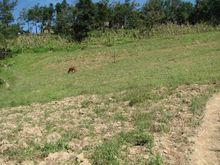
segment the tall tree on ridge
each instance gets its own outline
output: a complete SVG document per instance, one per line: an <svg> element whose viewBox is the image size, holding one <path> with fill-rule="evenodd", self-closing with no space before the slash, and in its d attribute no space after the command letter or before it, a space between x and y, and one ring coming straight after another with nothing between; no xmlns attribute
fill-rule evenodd
<svg viewBox="0 0 220 165"><path fill-rule="evenodd" d="M6 0L2 0L1 2L0 0L0 40L2 44L0 46L1 49L7 49L8 47L8 40L13 38L16 37L19 30L19 26L17 25L13 25L12 23L14 19L13 16L12 12L17 3L17 1Z"/></svg>
<svg viewBox="0 0 220 165"><path fill-rule="evenodd" d="M79 0L79 1L76 5L76 16L75 21L73 27L74 34L73 36L76 40L80 42L89 35L88 34L88 33L92 28L94 21L94 5L91 0Z"/></svg>

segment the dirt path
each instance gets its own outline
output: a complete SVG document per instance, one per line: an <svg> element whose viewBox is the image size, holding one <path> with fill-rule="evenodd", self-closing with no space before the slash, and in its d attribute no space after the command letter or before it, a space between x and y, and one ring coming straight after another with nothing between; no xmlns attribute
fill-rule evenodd
<svg viewBox="0 0 220 165"><path fill-rule="evenodd" d="M207 105L207 110L203 120L203 122L196 138L196 142L194 148L193 146L194 152L191 158L191 163L189 164L200 165L220 165L220 94L216 94L212 99L211 98Z"/></svg>

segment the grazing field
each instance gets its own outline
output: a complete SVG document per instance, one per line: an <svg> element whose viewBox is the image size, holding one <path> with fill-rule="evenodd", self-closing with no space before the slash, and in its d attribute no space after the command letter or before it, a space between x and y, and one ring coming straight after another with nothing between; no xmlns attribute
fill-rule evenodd
<svg viewBox="0 0 220 165"><path fill-rule="evenodd" d="M220 32L207 32L196 34L189 34L148 39L142 39L121 44L115 44L111 46L103 46L79 48L70 51L51 51L43 53L22 53L0 62L0 77L4 82L0 83L0 163L40 163L44 164L65 162L71 164L89 163L96 164L130 164L134 162L138 164L179 164L188 162L187 157L191 152L190 144L193 144L194 127L198 126L201 120L205 103L212 93L217 92L220 86ZM77 72L73 74L67 74L68 68L73 65L77 67Z"/></svg>

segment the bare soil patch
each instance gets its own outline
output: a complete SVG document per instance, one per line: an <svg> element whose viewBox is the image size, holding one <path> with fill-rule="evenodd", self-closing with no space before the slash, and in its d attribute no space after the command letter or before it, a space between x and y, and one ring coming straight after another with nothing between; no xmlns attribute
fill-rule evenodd
<svg viewBox="0 0 220 165"><path fill-rule="evenodd" d="M198 132L198 136L196 138L196 142L193 148L195 150L194 151L191 158L191 164L198 165L208 165L206 164L213 165L219 165L220 163L220 94L218 94L211 98L207 104L206 108L206 112L204 118L203 117L203 122Z"/></svg>

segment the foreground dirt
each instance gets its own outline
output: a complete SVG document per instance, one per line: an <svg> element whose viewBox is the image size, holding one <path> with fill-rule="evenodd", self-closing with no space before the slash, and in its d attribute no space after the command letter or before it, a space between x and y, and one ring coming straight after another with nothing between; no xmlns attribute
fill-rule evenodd
<svg viewBox="0 0 220 165"><path fill-rule="evenodd" d="M169 95L163 93L169 93L169 89L165 88L155 89L155 95L159 96L164 95L163 99L156 101L150 101L142 105L130 106L128 101L117 101L114 95L101 96L93 95L88 95L66 98L66 99L45 104L33 104L29 106L21 106L17 107L0 109L0 164L89 164L93 163L91 156L95 148L99 145L122 132L126 132L137 129L137 116L144 115L150 113L154 114L151 122L147 131L153 134L155 143L153 149L154 155L160 154L164 160L164 164L189 164L189 155L193 152L191 147L196 140L192 140L196 133L194 124L201 120L201 116L191 112L190 108L193 98L198 97L207 93L210 85L194 85L184 85L177 88ZM120 164L126 163L129 164L146 164L149 160L149 154L146 150L146 146L133 146L129 145L122 148L126 148L120 159ZM218 100L214 99L214 103L210 102L208 108L219 108ZM211 111L208 120L219 122L214 112ZM210 123L203 123L209 127L204 129L213 129L211 137L215 136L214 131L217 127L212 127ZM205 143L209 144L209 137L204 138L202 133L201 138L201 143ZM219 152L219 148L212 148L216 153ZM200 150L200 143L195 147ZM215 158L213 162L218 162ZM202 152L198 154L206 154ZM193 158L192 161L197 162Z"/></svg>
<svg viewBox="0 0 220 165"><path fill-rule="evenodd" d="M206 112L200 130L199 128L198 136L196 139L196 143L194 147L194 152L191 158L191 163L189 164L200 165L220 165L220 94L217 94L209 101L206 108Z"/></svg>

